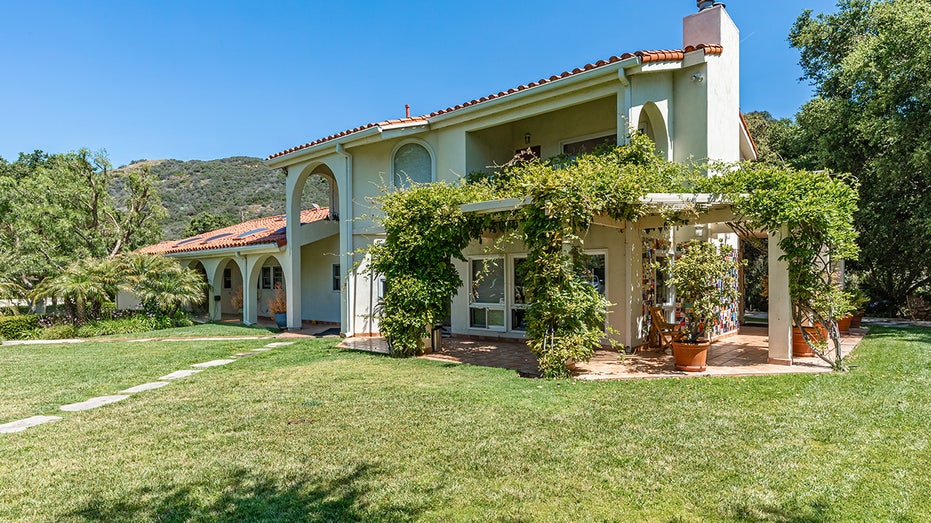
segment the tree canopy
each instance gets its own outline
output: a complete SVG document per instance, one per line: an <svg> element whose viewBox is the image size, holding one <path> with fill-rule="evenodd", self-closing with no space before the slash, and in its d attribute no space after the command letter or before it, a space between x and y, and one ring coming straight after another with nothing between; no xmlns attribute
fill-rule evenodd
<svg viewBox="0 0 931 523"><path fill-rule="evenodd" d="M99 258L119 254L156 241L160 236L159 220L164 216L157 184L146 169L115 174L104 152L94 153L83 150L62 154L49 154L39 151L22 155L13 163L0 159L0 251L0 274L28 288L46 276L60 272L72 262L91 257ZM119 198L113 195L118 184L123 188Z"/></svg>
<svg viewBox="0 0 931 523"><path fill-rule="evenodd" d="M826 168L853 173L859 180L860 206L856 216L861 258L854 266L862 276L862 283L873 297L886 305L886 313L905 303L905 297L931 283L931 101L931 0L842 0L836 13L814 15L807 10L798 18L790 34L791 44L800 50L804 77L815 85L817 96L803 107L797 117L798 135L793 142L799 147L792 164L804 168Z"/></svg>

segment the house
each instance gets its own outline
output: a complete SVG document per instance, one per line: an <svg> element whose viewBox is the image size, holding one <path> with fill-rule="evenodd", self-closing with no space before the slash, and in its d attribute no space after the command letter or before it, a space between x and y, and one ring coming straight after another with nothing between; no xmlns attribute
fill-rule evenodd
<svg viewBox="0 0 931 523"><path fill-rule="evenodd" d="M265 266L279 267L288 293L288 328L299 328L305 320L337 321L345 335L371 335L379 333L374 312L383 288L378 276L368 271L362 250L384 236L372 219L368 200L378 195L380 185L402 187L411 182L457 181L468 173L508 162L518 150L530 149L541 157L586 152L603 143L624 143L631 127L651 137L661 155L672 161L706 160L735 161L755 158L755 149L739 110L740 33L721 3L698 0L699 11L683 18L683 42L679 49L642 51L612 56L568 71L423 115L402 117L360 126L270 155L265 163L286 173L286 212L283 218L285 242L241 247L219 243L213 250L170 252L183 258L201 257L217 301L218 278L224 278L232 260L247 277L246 294L260 283ZM650 262L670 257L677 244L698 236L720 238L737 250L738 238L724 223L728 210L722 209L687 227L665 228L659 216L646 217L632 226L603 222L591 227L584 245L591 256L593 281L615 305L607 320L627 346L645 342L648 305L662 304L671 320L676 315L674 294L663 285L663 272L652 270ZM465 287L451 300L450 328L454 334L522 338L524 304L516 269L525 257L520 245L511 245L502 252L486 252L484 242L477 242L464 252L469 262L456 264ZM310 176L322 176L330 186L329 221L306 221L300 196ZM736 328L738 311L722 311L723 329ZM255 321L260 309L249 302L243 312L245 322ZM775 297L788 310L788 295L782 298L777 274ZM491 276L480 276L479 266L491 262ZM495 201L469 209L477 213L494 207ZM788 360L779 348L770 356L777 361ZM659 202L670 196L653 195Z"/></svg>

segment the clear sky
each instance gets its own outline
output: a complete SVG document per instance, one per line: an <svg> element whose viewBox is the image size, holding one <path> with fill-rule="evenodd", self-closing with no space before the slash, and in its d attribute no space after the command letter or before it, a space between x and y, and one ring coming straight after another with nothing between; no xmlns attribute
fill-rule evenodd
<svg viewBox="0 0 931 523"><path fill-rule="evenodd" d="M115 166L139 159L209 159L240 155L260 157L365 123L403 116L405 103L412 105L412 114L424 114L619 54L644 49L682 48L681 19L697 10L695 0L515 1L251 1L87 1L0 0L0 156L9 160L34 149L61 153L82 147L107 150ZM726 9L741 30L741 110L769 110L775 117L791 117L811 95L811 87L799 81L798 53L786 41L791 25L803 9L824 12L836 10L834 1L730 0Z"/></svg>

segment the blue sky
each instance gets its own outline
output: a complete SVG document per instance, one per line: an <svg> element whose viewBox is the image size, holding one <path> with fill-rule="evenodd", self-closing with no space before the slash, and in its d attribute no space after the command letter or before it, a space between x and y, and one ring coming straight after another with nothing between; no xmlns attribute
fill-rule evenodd
<svg viewBox="0 0 931 523"><path fill-rule="evenodd" d="M360 124L403 116L405 103L411 104L413 114L427 113L625 52L681 47L681 18L696 11L694 0L648 0L503 2L479 0L467 2L165 1L54 1L0 0L0 71L0 156L9 160L34 149L63 152L83 147L106 150L116 166L141 158L211 159L237 155L263 156ZM741 30L741 110L767 110L778 117L792 116L811 95L811 87L799 81L798 52L787 44L788 29L803 9L824 12L836 10L834 1L731 0L726 8Z"/></svg>

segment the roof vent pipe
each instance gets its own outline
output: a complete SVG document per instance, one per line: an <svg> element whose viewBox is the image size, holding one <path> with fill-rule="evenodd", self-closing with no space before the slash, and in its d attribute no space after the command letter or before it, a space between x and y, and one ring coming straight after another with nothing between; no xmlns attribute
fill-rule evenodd
<svg viewBox="0 0 931 523"><path fill-rule="evenodd" d="M410 118L411 117L410 110L410 106L409 104L405 104L405 110L406 118Z"/></svg>
<svg viewBox="0 0 931 523"><path fill-rule="evenodd" d="M697 0L697 6L699 9L699 11L703 11L712 7L718 6L725 7L725 4L721 2L716 2L712 0Z"/></svg>

